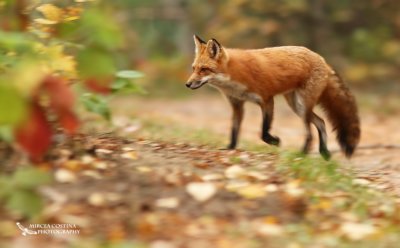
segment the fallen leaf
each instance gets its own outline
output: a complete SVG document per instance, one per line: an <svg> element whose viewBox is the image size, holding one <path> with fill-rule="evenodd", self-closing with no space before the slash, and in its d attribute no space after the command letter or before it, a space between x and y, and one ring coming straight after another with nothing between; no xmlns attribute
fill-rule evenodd
<svg viewBox="0 0 400 248"><path fill-rule="evenodd" d="M279 188L278 187L276 184L269 184L265 186L264 189L268 192L274 192L278 191Z"/></svg>
<svg viewBox="0 0 400 248"><path fill-rule="evenodd" d="M213 183L205 182L192 182L187 185L186 188L187 193L193 197L196 200L200 202L204 202L208 200L214 196L217 192L217 188L216 187Z"/></svg>
<svg viewBox="0 0 400 248"><path fill-rule="evenodd" d="M195 163L194 166L201 169L206 169L210 167L210 164L206 163Z"/></svg>
<svg viewBox="0 0 400 248"><path fill-rule="evenodd" d="M285 185L285 190L287 194L293 197L300 197L306 192L300 186L300 182L299 180L295 180L290 182Z"/></svg>
<svg viewBox="0 0 400 248"><path fill-rule="evenodd" d="M238 165L234 165L229 167L225 170L225 176L230 179L238 178L245 175L247 171L240 166Z"/></svg>
<svg viewBox="0 0 400 248"><path fill-rule="evenodd" d="M83 155L85 156L82 156L80 160L82 164L86 164L85 165L93 163L95 160L96 159L92 156L88 155Z"/></svg>
<svg viewBox="0 0 400 248"><path fill-rule="evenodd" d="M153 169L149 167L145 166L139 166L135 168L137 169L136 170L142 173L147 173L152 171Z"/></svg>
<svg viewBox="0 0 400 248"><path fill-rule="evenodd" d="M133 160L137 160L138 158L138 156L136 152L132 151L128 152L126 152L122 154L121 155L122 158Z"/></svg>
<svg viewBox="0 0 400 248"><path fill-rule="evenodd" d="M356 185L366 186L371 184L371 181L361 178L355 178L357 179L353 179L352 182L355 186Z"/></svg>
<svg viewBox="0 0 400 248"><path fill-rule="evenodd" d="M234 192L241 188L246 187L249 185L250 185L250 183L246 181L240 181L234 180L236 181L232 181L225 185L225 189L229 191L234 191Z"/></svg>
<svg viewBox="0 0 400 248"><path fill-rule="evenodd" d="M252 179L258 180L261 181L268 179L268 175L267 177L264 173L261 173L257 171L250 171L246 173L246 176Z"/></svg>
<svg viewBox="0 0 400 248"><path fill-rule="evenodd" d="M150 245L150 248L175 248L178 246L175 246L172 242L163 240L155 240L157 241L153 241Z"/></svg>
<svg viewBox="0 0 400 248"><path fill-rule="evenodd" d="M106 200L110 202L117 202L121 200L122 198L122 196L120 194L112 192L108 192L110 193L106 193L105 196Z"/></svg>
<svg viewBox="0 0 400 248"><path fill-rule="evenodd" d="M259 184L253 184L246 186L237 190L236 192L243 197L247 198L248 199L253 199L265 197L266 193L265 189L264 191L264 186Z"/></svg>
<svg viewBox="0 0 400 248"><path fill-rule="evenodd" d="M102 193L97 192L90 194L90 196L88 198L88 203L91 205L99 207L100 206L104 206L106 203L106 198L104 194Z"/></svg>
<svg viewBox="0 0 400 248"><path fill-rule="evenodd" d="M97 161L93 163L93 167L100 170L104 170L108 168L108 164L106 162L102 161Z"/></svg>
<svg viewBox="0 0 400 248"><path fill-rule="evenodd" d="M114 243L119 242L121 242L121 240L124 240L127 234L126 231L126 229L122 223L112 223L111 225L107 225L107 239Z"/></svg>
<svg viewBox="0 0 400 248"><path fill-rule="evenodd" d="M213 181L222 180L224 178L221 174L217 174L216 173L212 174L208 174L204 175L200 178L202 178L202 180L207 181Z"/></svg>
<svg viewBox="0 0 400 248"><path fill-rule="evenodd" d="M377 229L372 224L364 223L346 222L341 225L340 230L345 236L352 240L360 240L377 232Z"/></svg>
<svg viewBox="0 0 400 248"><path fill-rule="evenodd" d="M82 175L90 177L96 179L102 179L102 175L97 171L93 170L86 170L82 172Z"/></svg>
<svg viewBox="0 0 400 248"><path fill-rule="evenodd" d="M58 169L55 173L55 179L57 182L64 183L68 183L75 182L77 179L76 175L72 172L70 170L64 169Z"/></svg>
<svg viewBox="0 0 400 248"><path fill-rule="evenodd" d="M166 197L168 198L163 198L157 199L155 204L157 207L166 208L171 208L171 209L175 208L179 206L179 199L175 197Z"/></svg>
<svg viewBox="0 0 400 248"><path fill-rule="evenodd" d="M96 149L95 152L97 154L112 154L113 152L113 151L106 149Z"/></svg>
<svg viewBox="0 0 400 248"><path fill-rule="evenodd" d="M62 167L71 171L79 171L81 168L82 167L80 162L77 160L73 160L74 159L70 160L67 160L64 164L63 162Z"/></svg>
<svg viewBox="0 0 400 248"><path fill-rule="evenodd" d="M282 235L284 234L284 230L282 226L278 224L272 224L265 223L258 225L256 228L257 233L261 234L259 235L272 236L277 236Z"/></svg>

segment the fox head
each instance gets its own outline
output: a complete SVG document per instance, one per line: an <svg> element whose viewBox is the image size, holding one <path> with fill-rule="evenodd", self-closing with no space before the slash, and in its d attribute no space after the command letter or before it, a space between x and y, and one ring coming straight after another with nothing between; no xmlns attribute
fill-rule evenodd
<svg viewBox="0 0 400 248"><path fill-rule="evenodd" d="M207 42L204 41L196 35L194 35L195 51L195 58L192 67L193 71L186 84L187 87L191 89L197 89L207 83L212 83L220 80L226 70L228 58L225 50L216 39L212 39Z"/></svg>

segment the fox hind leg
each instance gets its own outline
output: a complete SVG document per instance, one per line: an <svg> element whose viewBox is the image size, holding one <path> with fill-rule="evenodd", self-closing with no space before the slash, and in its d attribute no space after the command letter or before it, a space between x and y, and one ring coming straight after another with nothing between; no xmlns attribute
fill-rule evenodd
<svg viewBox="0 0 400 248"><path fill-rule="evenodd" d="M327 160L329 159L331 155L327 147L327 135L324 120L316 114L311 110L307 111L302 100L300 95L296 92L292 92L284 95L286 100L291 108L296 114L302 118L305 124L306 128L306 140L303 148L303 152L306 153L308 152L312 141L312 137L310 127L310 122L314 124L318 131L319 139L319 151L323 158Z"/></svg>
<svg viewBox="0 0 400 248"><path fill-rule="evenodd" d="M324 120L314 113L313 112L312 121L312 122L316 127L318 131L319 139L319 151L321 155L325 160L329 160L331 156L331 155L327 147L327 135L326 131L325 124Z"/></svg>
<svg viewBox="0 0 400 248"><path fill-rule="evenodd" d="M279 138L275 136L272 136L269 132L273 118L274 102L272 96L271 98L264 102L261 106L262 111L263 115L262 130L262 140L267 143L271 145L279 146L280 142Z"/></svg>
<svg viewBox="0 0 400 248"><path fill-rule="evenodd" d="M231 136L230 143L227 148L229 150L235 149L237 145L239 133L244 113L244 101L232 97L228 97L228 101L230 102L233 112L232 119Z"/></svg>

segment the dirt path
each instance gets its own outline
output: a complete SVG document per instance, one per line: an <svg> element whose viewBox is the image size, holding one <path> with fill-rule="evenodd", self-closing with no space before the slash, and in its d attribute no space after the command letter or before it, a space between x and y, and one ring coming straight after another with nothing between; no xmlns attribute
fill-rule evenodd
<svg viewBox="0 0 400 248"><path fill-rule="evenodd" d="M355 171L362 177L374 178L375 181L382 183L382 188L391 189L395 194L400 195L400 134L397 130L400 120L400 114L388 116L378 115L362 108L360 112L362 127L362 135L360 145L361 149L357 150L350 163L354 165ZM155 100L147 99L143 100L125 99L118 105L117 114L136 116L140 118L154 118L160 120L167 120L196 129L208 129L218 134L224 135L228 141L231 113L228 103L217 95L204 95L198 94L183 100ZM281 138L283 148L299 149L303 141L303 125L299 118L291 111L282 98L278 97L276 101L275 116L271 132ZM246 111L241 133L241 137L259 144L263 144L259 137L261 125L261 117L259 108L249 102L246 106ZM334 153L333 159L349 162L340 154L334 133L330 132L328 136L328 146ZM317 153L317 142L314 141L313 153ZM314 130L314 138L317 138L316 130ZM328 125L328 131L332 128Z"/></svg>

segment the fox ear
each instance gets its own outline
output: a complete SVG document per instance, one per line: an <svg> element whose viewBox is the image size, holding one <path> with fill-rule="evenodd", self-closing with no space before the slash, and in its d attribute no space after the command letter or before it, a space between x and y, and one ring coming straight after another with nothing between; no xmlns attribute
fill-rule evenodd
<svg viewBox="0 0 400 248"><path fill-rule="evenodd" d="M219 57L222 51L222 47L219 42L215 39L212 39L207 42L207 49L209 54L211 58L215 58Z"/></svg>
<svg viewBox="0 0 400 248"><path fill-rule="evenodd" d="M206 44L207 43L198 36L196 35L193 35L194 40L195 44L195 47L196 55L200 49L201 46Z"/></svg>

